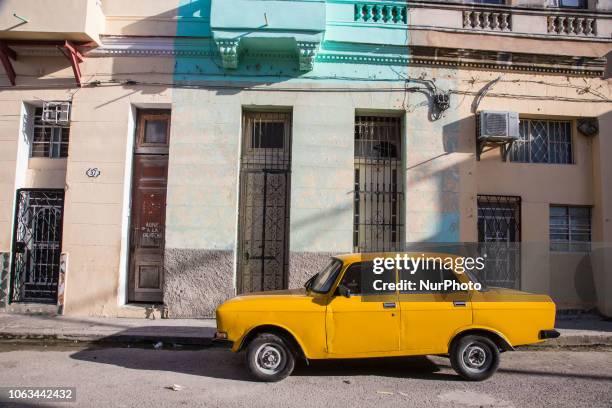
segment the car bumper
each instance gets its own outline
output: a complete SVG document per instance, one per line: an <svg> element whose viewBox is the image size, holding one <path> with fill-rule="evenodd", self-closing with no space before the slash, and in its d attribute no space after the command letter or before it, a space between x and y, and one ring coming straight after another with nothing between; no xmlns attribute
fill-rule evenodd
<svg viewBox="0 0 612 408"><path fill-rule="evenodd" d="M554 330L541 330L539 333L539 339L552 339L557 338L561 335L560 334L558 331Z"/></svg>

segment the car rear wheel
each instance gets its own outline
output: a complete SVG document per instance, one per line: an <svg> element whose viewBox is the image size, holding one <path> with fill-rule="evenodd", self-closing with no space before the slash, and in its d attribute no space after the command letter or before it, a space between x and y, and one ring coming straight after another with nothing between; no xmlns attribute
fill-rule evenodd
<svg viewBox="0 0 612 408"><path fill-rule="evenodd" d="M467 335L453 342L450 353L450 359L453 369L462 377L467 380L474 381L482 381L492 376L496 371L499 365L499 350L495 343L486 337L474 335Z"/></svg>
<svg viewBox="0 0 612 408"><path fill-rule="evenodd" d="M275 334L267 333L258 335L248 344L246 356L248 369L254 377L260 381L273 382L279 381L285 378L291 374L295 366L295 357L293 352L285 340L281 337Z"/></svg>

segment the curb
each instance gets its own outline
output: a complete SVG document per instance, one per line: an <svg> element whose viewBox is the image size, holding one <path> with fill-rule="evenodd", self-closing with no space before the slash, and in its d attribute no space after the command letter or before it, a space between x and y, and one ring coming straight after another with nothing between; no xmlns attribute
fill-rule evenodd
<svg viewBox="0 0 612 408"><path fill-rule="evenodd" d="M612 346L612 335L599 336L585 335L570 335L564 336L562 335L558 338L549 340L541 345L535 345L535 347L574 347L601 346Z"/></svg>
<svg viewBox="0 0 612 408"><path fill-rule="evenodd" d="M211 337L150 335L146 334L141 335L135 334L88 335L72 333L60 334L18 333L0 333L0 343L56 343L68 345L83 344L116 345L129 345L131 344L144 346L157 344L161 342L164 345L181 346L202 347L209 347L222 345L222 342L213 341Z"/></svg>
<svg viewBox="0 0 612 408"><path fill-rule="evenodd" d="M113 334L107 335L97 334L63 333L42 334L38 333L20 333L0 332L0 343L56 343L68 345L81 344L117 345L131 345L150 346L162 342L163 346L170 345L174 347L204 347L225 346L229 342L215 341L210 337L202 336L180 336L144 334ZM566 335L537 344L518 347L528 349L552 349L586 347L612 347L612 333L608 335Z"/></svg>

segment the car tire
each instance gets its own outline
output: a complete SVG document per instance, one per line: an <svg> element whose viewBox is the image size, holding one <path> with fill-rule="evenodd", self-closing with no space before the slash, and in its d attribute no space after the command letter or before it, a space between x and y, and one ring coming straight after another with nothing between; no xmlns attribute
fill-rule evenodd
<svg viewBox="0 0 612 408"><path fill-rule="evenodd" d="M460 376L469 381L482 381L492 376L496 371L499 365L500 355L497 345L487 337L475 335L466 335L453 342L450 352L450 361L453 368Z"/></svg>
<svg viewBox="0 0 612 408"><path fill-rule="evenodd" d="M295 365L295 355L287 341L278 335L269 333L263 333L256 336L248 345L246 352L247 367L254 378L260 381L269 382L277 382L287 377L293 372Z"/></svg>

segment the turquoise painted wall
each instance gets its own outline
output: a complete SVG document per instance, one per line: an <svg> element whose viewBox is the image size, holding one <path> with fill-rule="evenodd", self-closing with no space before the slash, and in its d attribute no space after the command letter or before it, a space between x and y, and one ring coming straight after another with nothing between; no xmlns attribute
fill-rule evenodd
<svg viewBox="0 0 612 408"><path fill-rule="evenodd" d="M187 86L173 91L173 116L181 131L172 130L181 139L173 141L175 153L191 149L206 149L201 154L213 154L213 163L203 163L198 158L183 152L180 159L171 160L169 196L176 193L178 201L188 202L192 211L181 211L180 207L171 209L169 231L171 238L173 227L177 242L210 240L216 249L232 249L234 241L237 164L239 157L241 103L230 98L231 94L243 92L237 89L203 93L188 86L212 87L225 84L257 85L280 83L302 87L311 84L326 84L330 86L393 86L399 89L410 84L405 80L421 76L423 69L409 65L408 9L403 0L379 2L357 2L346 0L275 0L179 0L174 81ZM437 121L421 113L407 114L405 123L406 199L406 241L411 242L459 242L460 174L457 165L445 165L445 158L456 151L459 137L458 118L451 110ZM172 177L176 181L189 180L191 172L210 174L210 185L202 187L198 197L183 197L192 187L172 184ZM300 70L298 42L318 42L312 70ZM236 69L228 69L219 51L219 40L238 41ZM195 199L216 188L222 185L225 192L210 203ZM356 7L356 3L386 6L387 14L377 16L366 9ZM226 109L221 122L217 119L206 120L210 104ZM428 103L426 95L407 93L404 105ZM451 74L436 83L440 90L456 87ZM295 157L315 163L317 159L294 151ZM201 126L221 126L216 135ZM308 250L308 240L302 239L298 249ZM224 136L224 144L219 144L219 135ZM199 218L189 214L202 213ZM190 52L195 46L199 52Z"/></svg>

